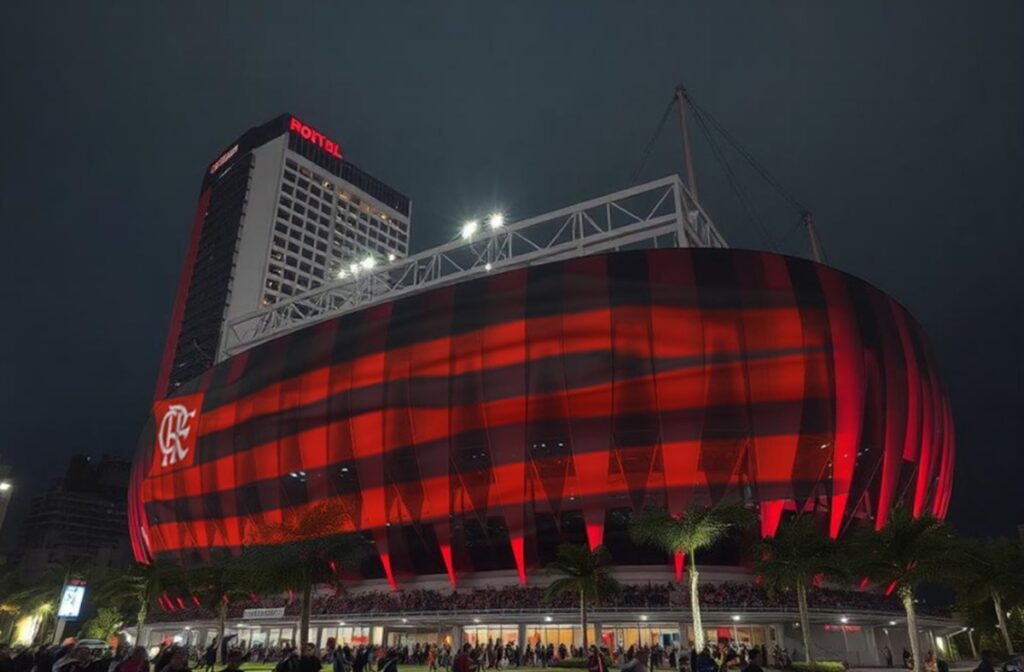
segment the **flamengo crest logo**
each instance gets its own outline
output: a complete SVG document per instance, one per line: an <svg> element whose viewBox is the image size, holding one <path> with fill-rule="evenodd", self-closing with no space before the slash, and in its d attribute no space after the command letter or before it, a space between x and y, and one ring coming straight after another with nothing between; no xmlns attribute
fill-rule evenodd
<svg viewBox="0 0 1024 672"><path fill-rule="evenodd" d="M154 470L161 470L189 466L193 460L198 432L199 423L197 419L202 402L202 394L176 398L158 402L154 406L154 418L157 424Z"/></svg>
<svg viewBox="0 0 1024 672"><path fill-rule="evenodd" d="M190 423L196 414L195 410L189 411L185 406L178 404L170 405L162 418L158 434L159 447L162 454L161 467L173 466L180 461L184 461L189 452L188 448L183 444L182 439L187 440L191 432Z"/></svg>

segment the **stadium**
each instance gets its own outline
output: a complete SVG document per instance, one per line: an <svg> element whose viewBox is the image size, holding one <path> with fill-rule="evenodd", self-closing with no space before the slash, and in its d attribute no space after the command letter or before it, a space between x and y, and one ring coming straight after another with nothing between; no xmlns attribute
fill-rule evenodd
<svg viewBox="0 0 1024 672"><path fill-rule="evenodd" d="M833 539L862 526L881 528L895 509L944 518L949 504L954 463L954 424L933 356L920 326L900 304L869 283L815 261L728 247L686 184L673 175L527 219L509 221L500 213L467 222L449 243L406 257L411 200L344 160L336 143L288 114L241 135L204 172L201 194L151 415L141 437L128 492L132 547L139 562L195 565L286 542L270 531L300 521L304 539L347 535L366 549L360 562L334 570L347 586L340 594L324 587L312 594L311 642L323 648L331 643L400 646L499 642L575 646L583 641L576 600L546 600L547 566L562 543L608 549L623 593L593 608L587 638L610 646L686 644L695 638L682 579L688 559L634 543L629 526L648 507L679 515L689 507L739 503L758 521L699 556L705 638L800 651L795 597L768 593L752 572L751 549L759 537L772 537L785 517L809 516ZM174 641L205 647L220 629L249 649L277 650L296 641L299 606L293 594L236 598L210 611L193 595L169 592L141 636L145 645ZM876 665L884 645L897 652L908 643L902 606L881 592L815 586L808 596L817 655ZM946 637L962 629L957 622L921 603L919 626L935 651L948 655Z"/></svg>
<svg viewBox="0 0 1024 672"><path fill-rule="evenodd" d="M690 503L738 499L759 512L760 534L771 535L786 512L811 512L836 537L856 523L881 525L895 505L942 517L948 505L953 463L952 417L921 328L899 304L866 282L814 262L762 252L704 248L678 248L589 255L480 277L378 304L296 330L235 355L156 404L137 465L136 547L144 558L191 562L260 542L262 525L328 500L344 511L322 533L360 532L376 552L360 569L347 599L317 596L315 624L323 640L399 644L414 641L578 641L575 607L542 602L543 569L561 542L606 545L630 589L619 604L595 611L594 632L607 641L677 641L686 635L687 608L672 558L635 547L627 533L631 514L648 505L679 513ZM795 640L792 606L755 586L740 540L704 561L718 566L705 573L711 616L709 633L759 644ZM899 605L881 595L819 591L813 599L826 650L829 636L870 657L885 636L896 647ZM294 605L282 598L232 607L232 628L243 642L290 640ZM216 628L206 614L178 598L151 628L151 639ZM946 618L924 616L937 641L957 627ZM168 434L176 430L181 460L168 459ZM195 432L184 435L181 417Z"/></svg>

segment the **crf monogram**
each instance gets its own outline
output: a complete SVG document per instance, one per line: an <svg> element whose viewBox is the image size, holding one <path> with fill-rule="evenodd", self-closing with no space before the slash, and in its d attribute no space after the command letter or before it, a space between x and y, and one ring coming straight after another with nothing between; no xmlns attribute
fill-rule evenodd
<svg viewBox="0 0 1024 672"><path fill-rule="evenodd" d="M182 441L188 437L191 431L189 424L191 420L196 414L196 410L190 411L183 405L179 404L170 405L162 418L158 434L159 447L162 455L161 467L168 467L184 460L188 453L188 448L183 445Z"/></svg>

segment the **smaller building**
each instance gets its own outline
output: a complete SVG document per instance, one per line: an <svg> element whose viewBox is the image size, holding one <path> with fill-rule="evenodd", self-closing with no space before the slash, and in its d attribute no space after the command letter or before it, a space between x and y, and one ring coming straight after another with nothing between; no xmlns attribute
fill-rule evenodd
<svg viewBox="0 0 1024 672"><path fill-rule="evenodd" d="M130 461L119 457L105 456L98 459L76 454L71 459L64 474L54 480L47 490L33 497L29 511L22 525L19 548L21 565L27 569L57 562L65 563L81 561L100 567L127 566L132 558L128 538L126 506Z"/></svg>

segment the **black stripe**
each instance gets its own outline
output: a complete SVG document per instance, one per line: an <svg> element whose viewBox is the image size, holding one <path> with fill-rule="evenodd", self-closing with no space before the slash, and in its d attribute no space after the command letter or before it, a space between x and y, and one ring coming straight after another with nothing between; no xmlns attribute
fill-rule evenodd
<svg viewBox="0 0 1024 672"><path fill-rule="evenodd" d="M393 483L415 483L451 473L459 473L464 477L504 465L503 458L504 451L490 449L491 445L500 445L506 438L505 433L520 437L518 425L499 428L480 429L422 444L399 447L384 455L386 465L391 453L410 455L443 443L472 447L487 452L486 461L466 454L453 454L451 463L431 462L420 466L416 473L403 480L398 469L390 470ZM253 514L263 510L263 502L271 502L269 509L279 508L278 500L286 496L290 504L303 503L305 489L294 486L317 479L342 478L342 468L354 469L357 475L374 456L363 460L341 462L293 476L292 472L239 487L237 499L238 514ZM554 457L567 457L571 454L606 450L607 446L602 443L571 446L563 421L555 420L531 422L531 434L544 438L543 443L552 443L551 447L532 446L530 450L531 460L535 462ZM147 502L146 509L152 522L198 520L191 515L206 505L220 517L234 515L224 509L224 500L216 497L217 492L178 499ZM675 441L701 439L700 424L693 421L693 415L703 413L703 408L663 412L661 422L687 428L687 434L675 432ZM776 417L785 418L792 412L792 406L802 404L802 400L760 404L766 418ZM573 425L582 427L588 436L597 433L587 426L607 427L610 417L575 419ZM759 428L759 436L771 436L789 432L792 428L786 421L773 424L763 423ZM748 438L745 431L728 432L723 429L717 435L718 440L742 443ZM343 477L349 485L340 492L355 493L359 482ZM725 414L745 412L735 408L712 409ZM807 422L810 433L825 429ZM627 415L620 420L627 425L636 418ZM471 468L464 472L457 471L459 466Z"/></svg>

